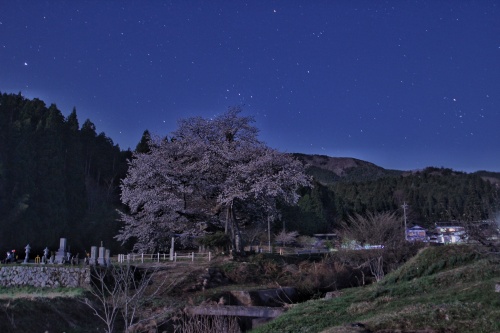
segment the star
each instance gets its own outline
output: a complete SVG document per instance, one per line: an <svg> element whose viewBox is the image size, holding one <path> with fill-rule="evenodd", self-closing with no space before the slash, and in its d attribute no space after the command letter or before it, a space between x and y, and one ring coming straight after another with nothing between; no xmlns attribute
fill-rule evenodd
<svg viewBox="0 0 500 333"><path fill-rule="evenodd" d="M380 153L371 162L390 169L414 169L438 164L452 168L474 168L479 164L485 169L500 171L500 156L497 152L500 94L499 44L494 34L500 14L492 1L477 2L474 6L452 1L445 11L437 2L429 2L427 16L415 1L397 3L399 7L391 10L386 4L331 1L271 4L267 2L233 2L227 6L200 0L174 2L176 6L124 0L102 6L90 1L84 10L78 1L55 5L50 1L33 1L21 11L14 0L1 5L0 23L2 38L0 45L1 92L22 93L31 98L42 98L47 105L55 103L65 117L75 107L82 123L87 118L95 123L102 113L106 115L97 131L108 134L122 132L117 138L111 137L123 149L136 146L144 130L160 136L169 135L178 120L194 116L204 117L227 107L241 105L245 114L254 118L260 139L273 148L284 151L311 154L347 149L356 157L362 157L362 150L373 148ZM458 134L474 133L475 142L456 146ZM406 146L414 147L411 154L401 150L398 142L404 137ZM295 133L302 133L307 140L296 140ZM437 131L444 140L431 141ZM468 25L457 24L456 17ZM491 19L484 21L486 11ZM384 150L378 149L385 142Z"/></svg>

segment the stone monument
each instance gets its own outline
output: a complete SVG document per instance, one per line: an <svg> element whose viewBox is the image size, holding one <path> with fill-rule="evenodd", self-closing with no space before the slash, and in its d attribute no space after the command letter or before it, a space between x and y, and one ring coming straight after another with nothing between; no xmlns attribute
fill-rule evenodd
<svg viewBox="0 0 500 333"><path fill-rule="evenodd" d="M105 255L105 247L102 246L102 242L101 241L101 246L99 248L99 255L97 261L98 265L102 266L106 266Z"/></svg>
<svg viewBox="0 0 500 333"><path fill-rule="evenodd" d="M105 252L105 260L106 266L110 266L111 265L110 258L110 249L106 249Z"/></svg>
<svg viewBox="0 0 500 333"><path fill-rule="evenodd" d="M43 252L42 263L45 264L48 262L49 258L50 250L46 247Z"/></svg>
<svg viewBox="0 0 500 333"><path fill-rule="evenodd" d="M63 264L65 262L66 258L67 239L65 238L60 238L60 246L55 256L55 263L59 264Z"/></svg>
<svg viewBox="0 0 500 333"><path fill-rule="evenodd" d="M27 264L29 261L29 256L30 250L31 248L29 244L27 244L27 246L25 248L25 254L26 252L25 258L23 263Z"/></svg>
<svg viewBox="0 0 500 333"><path fill-rule="evenodd" d="M90 265L96 265L97 263L97 246L92 246L91 249L90 257L89 262Z"/></svg>

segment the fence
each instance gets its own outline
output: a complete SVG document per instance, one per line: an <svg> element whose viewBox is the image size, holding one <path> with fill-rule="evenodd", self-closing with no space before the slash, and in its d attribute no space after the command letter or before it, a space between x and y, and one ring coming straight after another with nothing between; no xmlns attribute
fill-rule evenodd
<svg viewBox="0 0 500 333"><path fill-rule="evenodd" d="M118 254L117 259L118 263L130 262L134 262L139 261L142 263L147 262L153 262L170 261L174 262L181 261L191 261L191 262L203 260L211 261L212 257L211 252L205 253L197 253L193 252L187 253L179 253L175 252L171 257L170 254L163 253L147 254L143 253L139 254Z"/></svg>
<svg viewBox="0 0 500 333"><path fill-rule="evenodd" d="M325 248L316 248L312 247L308 248L290 247L271 246L273 247L269 248L269 246L248 246L244 249L247 251L254 251L257 253L272 253L282 255L290 255L313 254L324 254L332 252L332 250Z"/></svg>

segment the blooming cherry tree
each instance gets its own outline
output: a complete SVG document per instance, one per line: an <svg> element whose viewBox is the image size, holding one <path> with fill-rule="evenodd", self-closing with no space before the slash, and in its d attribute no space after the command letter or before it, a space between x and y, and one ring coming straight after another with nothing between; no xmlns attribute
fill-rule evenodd
<svg viewBox="0 0 500 333"><path fill-rule="evenodd" d="M122 184L122 202L129 207L129 213L120 213L124 226L116 237L120 241L134 240L136 250L158 250L169 244L168 238L175 233L199 234L203 232L199 225L209 223L216 224L230 234L233 250L240 252L243 247L240 229L241 220L251 223L250 216L255 215L256 209L269 215L276 213L278 202L294 204L298 201L297 189L302 186L310 186L310 178L305 175L303 165L288 154L282 153L268 147L257 139L258 129L252 125L253 121L252 117L241 117L239 108L231 108L225 113L212 119L198 117L181 120L171 140L155 139L150 141L150 151L146 153L135 153L131 162L128 173Z"/></svg>

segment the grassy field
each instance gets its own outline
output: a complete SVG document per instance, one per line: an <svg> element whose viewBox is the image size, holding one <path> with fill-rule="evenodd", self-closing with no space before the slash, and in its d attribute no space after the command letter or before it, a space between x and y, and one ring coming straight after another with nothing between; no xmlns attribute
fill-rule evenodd
<svg viewBox="0 0 500 333"><path fill-rule="evenodd" d="M353 332L472 332L500 332L500 293L495 292L495 284L500 283L500 255L479 255L471 246L457 246L427 247L398 270L388 275L380 283L362 287L341 290L341 297L325 300L314 300L293 306L288 312L271 322L252 331L253 333L300 332L317 332L330 333Z"/></svg>

